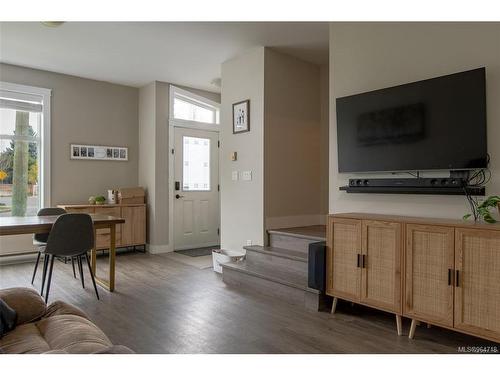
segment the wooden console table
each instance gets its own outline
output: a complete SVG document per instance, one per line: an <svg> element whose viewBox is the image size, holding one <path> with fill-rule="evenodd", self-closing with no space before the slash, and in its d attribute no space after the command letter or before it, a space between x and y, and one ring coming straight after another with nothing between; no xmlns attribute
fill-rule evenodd
<svg viewBox="0 0 500 375"><path fill-rule="evenodd" d="M397 334L402 335L401 316L413 319L408 337L413 338L419 321L499 342L500 336L500 224L475 223L466 221L357 213L329 215L327 229L327 278L326 293L335 299L331 310L334 314L338 298L365 305L396 314Z"/></svg>
<svg viewBox="0 0 500 375"><path fill-rule="evenodd" d="M146 204L111 204L97 205L75 204L65 204L57 206L65 209L69 213L84 213L104 215L119 217L125 219L124 223L116 226L116 232L115 243L117 247L145 246L146 242ZM110 249L110 233L109 229L101 229L96 232L96 245L98 250Z"/></svg>
<svg viewBox="0 0 500 375"><path fill-rule="evenodd" d="M90 214L96 232L103 229L110 232L109 275L108 280L98 277L96 273L96 245L91 252L91 262L92 270L95 276L96 283L113 292L115 287L115 256L116 250L115 246L116 226L126 222L122 218L105 215L94 214ZM26 217L0 217L0 236L28 234L45 233L49 233L54 223L58 216L30 216Z"/></svg>

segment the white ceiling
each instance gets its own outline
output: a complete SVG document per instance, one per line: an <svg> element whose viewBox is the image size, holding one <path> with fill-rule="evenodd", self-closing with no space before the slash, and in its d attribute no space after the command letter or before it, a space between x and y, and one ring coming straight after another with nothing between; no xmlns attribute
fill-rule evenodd
<svg viewBox="0 0 500 375"><path fill-rule="evenodd" d="M220 76L221 63L255 46L267 46L317 64L328 63L328 23L254 22L248 23L188 22L68 22L59 27L50 28L38 22L1 22L0 27L0 61L7 63L139 87L155 80L168 82L216 92L221 90L210 82Z"/></svg>

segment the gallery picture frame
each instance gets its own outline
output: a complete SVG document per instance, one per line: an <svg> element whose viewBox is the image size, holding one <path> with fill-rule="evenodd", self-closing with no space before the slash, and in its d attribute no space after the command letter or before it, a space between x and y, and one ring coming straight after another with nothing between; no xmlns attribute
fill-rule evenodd
<svg viewBox="0 0 500 375"><path fill-rule="evenodd" d="M118 146L89 145L76 144L70 144L70 159L75 160L97 160L120 161L128 161L128 147Z"/></svg>
<svg viewBox="0 0 500 375"><path fill-rule="evenodd" d="M242 101L232 104L232 116L233 130L233 134L245 133L250 131L250 98Z"/></svg>

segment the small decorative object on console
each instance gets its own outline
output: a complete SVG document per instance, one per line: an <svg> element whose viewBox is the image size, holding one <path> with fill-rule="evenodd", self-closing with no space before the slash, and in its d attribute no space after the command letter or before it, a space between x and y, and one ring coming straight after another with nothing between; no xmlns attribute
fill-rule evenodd
<svg viewBox="0 0 500 375"><path fill-rule="evenodd" d="M135 188L122 188L118 189L118 202L121 204L145 204L145 190L141 187L137 187Z"/></svg>
<svg viewBox="0 0 500 375"><path fill-rule="evenodd" d="M95 204L100 205L104 204L106 202L106 198L103 196L99 196L95 197Z"/></svg>

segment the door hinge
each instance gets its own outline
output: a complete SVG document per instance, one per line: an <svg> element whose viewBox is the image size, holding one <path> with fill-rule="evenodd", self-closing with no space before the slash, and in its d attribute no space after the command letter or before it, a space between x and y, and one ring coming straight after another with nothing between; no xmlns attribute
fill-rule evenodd
<svg viewBox="0 0 500 375"><path fill-rule="evenodd" d="M220 235L220 228L217 229L217 234Z"/></svg>
<svg viewBox="0 0 500 375"><path fill-rule="evenodd" d="M175 150L173 149L171 149L171 154L174 154L175 152Z"/></svg>
<svg viewBox="0 0 500 375"><path fill-rule="evenodd" d="M218 188L217 186L218 191L220 191L220 184L218 184Z"/></svg>
<svg viewBox="0 0 500 375"><path fill-rule="evenodd" d="M218 148L220 148L220 141L218 141L217 144Z"/></svg>

